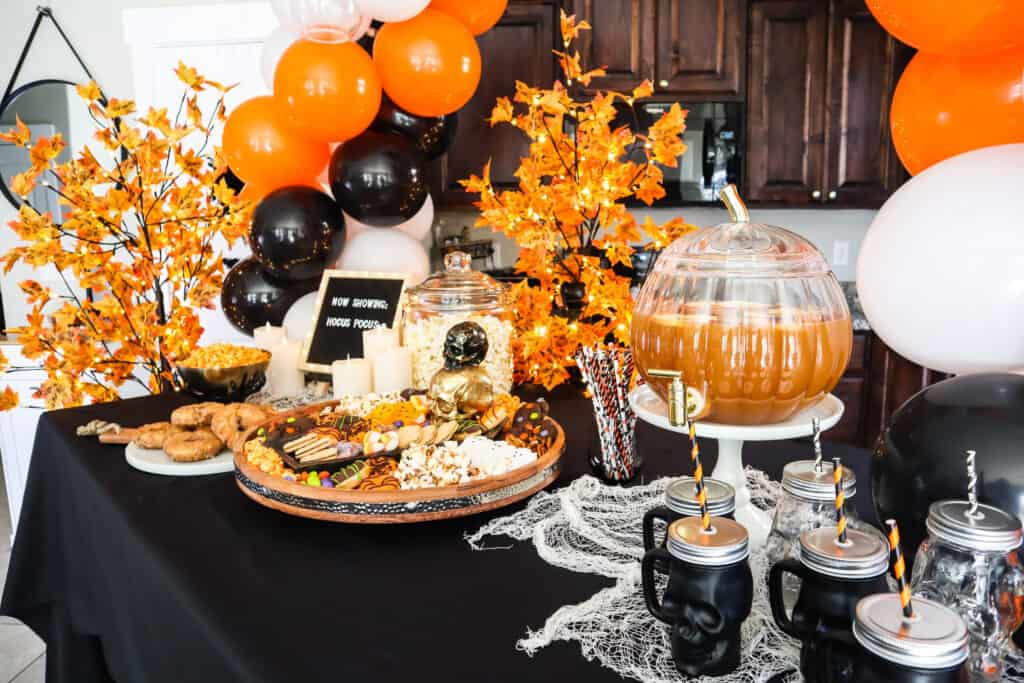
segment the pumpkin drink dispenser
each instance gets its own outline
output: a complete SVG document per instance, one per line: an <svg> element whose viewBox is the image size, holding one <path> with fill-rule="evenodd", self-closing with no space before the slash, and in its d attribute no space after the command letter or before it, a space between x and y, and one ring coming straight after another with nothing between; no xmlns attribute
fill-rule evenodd
<svg viewBox="0 0 1024 683"><path fill-rule="evenodd" d="M686 386L689 416L708 422L732 425L764 425L782 422L820 401L839 381L853 349L851 317L842 290L821 253L805 239L783 228L750 222L749 213L732 184L720 193L734 221L690 233L672 243L658 258L639 295L634 312L631 336L638 370L664 402L669 400L669 381L650 372L654 368L680 371Z"/></svg>

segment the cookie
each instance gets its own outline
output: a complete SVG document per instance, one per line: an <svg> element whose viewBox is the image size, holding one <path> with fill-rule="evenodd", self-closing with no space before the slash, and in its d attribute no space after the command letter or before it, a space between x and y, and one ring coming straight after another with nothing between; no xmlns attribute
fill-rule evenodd
<svg viewBox="0 0 1024 683"><path fill-rule="evenodd" d="M224 407L222 404L214 402L205 402L181 407L173 411L171 414L170 420L173 425L190 429L196 429L210 426L214 417Z"/></svg>
<svg viewBox="0 0 1024 683"><path fill-rule="evenodd" d="M222 450L224 445L209 428L201 428L194 431L182 431L168 436L164 443L164 451L174 462L195 462L205 460L214 457Z"/></svg>
<svg viewBox="0 0 1024 683"><path fill-rule="evenodd" d="M133 443L140 448L158 450L162 449L165 441L173 428L170 422L158 422L143 425L139 427Z"/></svg>
<svg viewBox="0 0 1024 683"><path fill-rule="evenodd" d="M238 441L254 428L269 418L269 411L259 406L241 403L235 403L221 407L214 416L211 422L211 431L223 442L234 450L238 450Z"/></svg>

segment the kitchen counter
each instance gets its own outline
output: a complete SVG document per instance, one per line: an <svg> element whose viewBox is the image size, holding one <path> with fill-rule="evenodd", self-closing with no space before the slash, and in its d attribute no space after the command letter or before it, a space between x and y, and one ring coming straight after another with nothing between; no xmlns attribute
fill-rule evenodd
<svg viewBox="0 0 1024 683"><path fill-rule="evenodd" d="M865 315L861 306L857 289L856 282L852 281L848 281L840 283L846 297L852 318L853 329L855 332L860 331L870 331L871 327Z"/></svg>

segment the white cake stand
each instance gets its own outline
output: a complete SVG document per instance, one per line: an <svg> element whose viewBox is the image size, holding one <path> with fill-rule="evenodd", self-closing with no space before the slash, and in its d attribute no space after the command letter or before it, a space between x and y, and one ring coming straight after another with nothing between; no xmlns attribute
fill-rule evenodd
<svg viewBox="0 0 1024 683"><path fill-rule="evenodd" d="M750 537L751 549L761 548L766 541L773 521L765 512L753 505L746 481L742 459L742 449L744 441L775 441L809 436L813 433L812 419L818 417L822 431L832 428L844 414L844 404L836 397L829 393L817 404L780 423L765 425L729 425L698 421L696 425L697 436L718 439L718 461L710 477L729 483L736 491L736 520L746 527ZM635 388L629 395L630 405L640 419L662 429L687 434L687 428L671 426L668 419L668 407L647 384Z"/></svg>

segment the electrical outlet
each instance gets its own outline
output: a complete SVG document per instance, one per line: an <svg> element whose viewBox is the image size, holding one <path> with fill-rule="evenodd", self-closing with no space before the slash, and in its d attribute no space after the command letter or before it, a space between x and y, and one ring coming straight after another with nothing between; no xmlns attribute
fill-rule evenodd
<svg viewBox="0 0 1024 683"><path fill-rule="evenodd" d="M834 244L832 263L834 267L848 266L849 262L849 241L836 241Z"/></svg>

